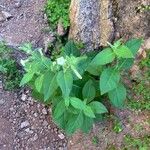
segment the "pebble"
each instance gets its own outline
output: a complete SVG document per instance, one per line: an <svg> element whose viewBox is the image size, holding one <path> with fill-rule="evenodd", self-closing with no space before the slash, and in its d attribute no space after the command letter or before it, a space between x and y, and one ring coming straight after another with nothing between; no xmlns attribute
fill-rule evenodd
<svg viewBox="0 0 150 150"><path fill-rule="evenodd" d="M45 115L47 115L47 111L44 107L42 110L42 113Z"/></svg>
<svg viewBox="0 0 150 150"><path fill-rule="evenodd" d="M21 0L17 0L15 4L15 8L17 8L21 7L22 3L22 1Z"/></svg>
<svg viewBox="0 0 150 150"><path fill-rule="evenodd" d="M57 136L61 139L64 139L65 138L64 134L61 133Z"/></svg>
<svg viewBox="0 0 150 150"><path fill-rule="evenodd" d="M45 119L43 122L43 126L48 126L48 123Z"/></svg>
<svg viewBox="0 0 150 150"><path fill-rule="evenodd" d="M21 100L24 101L26 100L27 96L28 95L22 94Z"/></svg>
<svg viewBox="0 0 150 150"><path fill-rule="evenodd" d="M21 128L24 128L30 125L28 121L27 120L21 123Z"/></svg>
<svg viewBox="0 0 150 150"><path fill-rule="evenodd" d="M2 10L2 15L3 15L5 19L9 19L13 17L9 12L3 11Z"/></svg>
<svg viewBox="0 0 150 150"><path fill-rule="evenodd" d="M27 131L25 132L32 134L34 132L28 128L24 130Z"/></svg>
<svg viewBox="0 0 150 150"><path fill-rule="evenodd" d="M0 105L2 105L6 102L5 101L4 99L0 99Z"/></svg>
<svg viewBox="0 0 150 150"><path fill-rule="evenodd" d="M38 139L38 135L36 133L32 139L30 140L35 141Z"/></svg>
<svg viewBox="0 0 150 150"><path fill-rule="evenodd" d="M5 20L5 19L2 13L0 11L0 22L6 21Z"/></svg>
<svg viewBox="0 0 150 150"><path fill-rule="evenodd" d="M38 113L34 113L34 115L33 113L34 117L38 117Z"/></svg>

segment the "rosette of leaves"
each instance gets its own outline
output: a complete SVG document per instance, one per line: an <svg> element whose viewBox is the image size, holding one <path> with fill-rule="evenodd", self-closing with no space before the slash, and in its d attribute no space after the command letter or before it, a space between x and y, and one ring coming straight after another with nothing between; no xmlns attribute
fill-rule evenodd
<svg viewBox="0 0 150 150"><path fill-rule="evenodd" d="M57 56L56 60L51 61L51 59L44 56L41 49L34 50L30 44L26 44L20 48L30 54L27 60L22 61L26 73L21 82L21 86L27 84L31 86L34 92L34 95L38 96L42 102L46 104L51 105L53 119L60 128L64 129L67 134L73 134L77 130L81 130L86 133L90 131L95 120L101 116L102 114L107 113L107 109L102 102L103 95L108 96L112 105L119 108L123 108L124 102L126 98L126 89L123 84L121 78L121 72L130 68L132 65L137 52L141 45L142 41L141 39L133 39L124 43L120 40L116 42L108 47L97 53L88 53L85 55L80 55L80 50L73 41L69 41L62 49L60 56Z"/></svg>

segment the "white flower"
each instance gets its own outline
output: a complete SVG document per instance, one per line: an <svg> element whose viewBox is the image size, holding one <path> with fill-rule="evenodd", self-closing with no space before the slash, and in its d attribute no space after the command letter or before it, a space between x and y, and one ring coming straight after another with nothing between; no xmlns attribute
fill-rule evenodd
<svg viewBox="0 0 150 150"><path fill-rule="evenodd" d="M64 58L65 57L59 57L61 58L57 58L56 61L58 65L64 66L64 65L66 61Z"/></svg>
<svg viewBox="0 0 150 150"><path fill-rule="evenodd" d="M28 62L28 59L24 60L21 59L20 62L22 65L23 66L25 66L25 63Z"/></svg>

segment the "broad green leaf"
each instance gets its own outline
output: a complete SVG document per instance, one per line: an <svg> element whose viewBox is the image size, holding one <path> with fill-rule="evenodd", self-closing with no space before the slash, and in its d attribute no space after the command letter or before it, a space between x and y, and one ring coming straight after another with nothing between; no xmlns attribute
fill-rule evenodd
<svg viewBox="0 0 150 150"><path fill-rule="evenodd" d="M83 118L83 123L81 129L84 133L88 133L92 127L94 122L93 118L88 117L84 115Z"/></svg>
<svg viewBox="0 0 150 150"><path fill-rule="evenodd" d="M25 85L26 84L30 81L31 81L34 75L34 73L32 72L28 72L30 73L26 73L22 79L20 85L21 86Z"/></svg>
<svg viewBox="0 0 150 150"><path fill-rule="evenodd" d="M73 84L73 79L72 74L68 71L65 72L65 73L62 71L60 71L57 76L57 82L60 87L62 91L63 96L65 97L69 97Z"/></svg>
<svg viewBox="0 0 150 150"><path fill-rule="evenodd" d="M40 92L42 88L44 77L44 75L42 75L38 77L35 81L35 86L37 91Z"/></svg>
<svg viewBox="0 0 150 150"><path fill-rule="evenodd" d="M130 49L130 50L135 57L142 43L142 39L132 39L128 41L124 44ZM130 69L134 62L134 59L130 58L123 59L123 58L119 60L118 68L121 69Z"/></svg>
<svg viewBox="0 0 150 150"><path fill-rule="evenodd" d="M68 134L70 135L74 133L77 129L81 128L81 127L83 123L83 113L81 112L77 115L71 115L69 119L68 117L68 122L67 122L65 130L67 133Z"/></svg>
<svg viewBox="0 0 150 150"><path fill-rule="evenodd" d="M47 104L47 103L45 103L44 102L44 98L42 94L38 92L36 91L38 90L33 89L31 94L33 95L31 96L39 102L46 104ZM48 101L48 103L48 104L50 103Z"/></svg>
<svg viewBox="0 0 150 150"><path fill-rule="evenodd" d="M79 99L75 97L71 97L70 100L71 105L75 108L78 109L82 110L86 107L85 106L84 102Z"/></svg>
<svg viewBox="0 0 150 150"><path fill-rule="evenodd" d="M69 55L67 56L73 55L78 57L79 55L80 57L80 52L75 43L71 40L69 41L68 41L64 48L64 51L65 55Z"/></svg>
<svg viewBox="0 0 150 150"><path fill-rule="evenodd" d="M93 100L95 97L96 93L95 86L94 88L92 80L88 80L90 81L87 81L83 88L82 92L83 98L83 99L87 99L89 101Z"/></svg>
<svg viewBox="0 0 150 150"><path fill-rule="evenodd" d="M65 121L64 115L65 111L59 118L53 118L54 123L57 124L58 127L64 129L65 129L66 119Z"/></svg>
<svg viewBox="0 0 150 150"><path fill-rule="evenodd" d="M117 107L121 108L123 105L126 98L126 88L120 83L116 88L108 93L109 97L110 100L115 107Z"/></svg>
<svg viewBox="0 0 150 150"><path fill-rule="evenodd" d="M128 41L124 44L130 49L130 50L134 56L135 56L140 48L143 41L142 39L132 39Z"/></svg>
<svg viewBox="0 0 150 150"><path fill-rule="evenodd" d="M91 118L95 118L95 115L93 111L90 106L86 106L83 111L85 115Z"/></svg>
<svg viewBox="0 0 150 150"><path fill-rule="evenodd" d="M93 64L89 64L87 70L90 74L97 76L99 76L102 70L102 66L98 66Z"/></svg>
<svg viewBox="0 0 150 150"><path fill-rule="evenodd" d="M130 58L125 59L127 58L121 58L123 59L119 59L118 65L118 69L130 69L134 62L134 59Z"/></svg>
<svg viewBox="0 0 150 150"><path fill-rule="evenodd" d="M131 53L132 51L133 56L136 56L137 53L140 48L141 45L143 40L141 39L132 39L128 41L124 44L130 49ZM134 62L134 59L130 58L123 58L119 60L118 68L121 69L130 69Z"/></svg>
<svg viewBox="0 0 150 150"><path fill-rule="evenodd" d="M73 97L83 98L82 97L82 92L81 94L82 87L74 83L72 89L70 96Z"/></svg>
<svg viewBox="0 0 150 150"><path fill-rule="evenodd" d="M115 54L112 50L111 48L107 48L98 53L92 61L90 65L93 66L98 66L107 64L112 62L115 58Z"/></svg>
<svg viewBox="0 0 150 150"><path fill-rule="evenodd" d="M66 56L67 62L70 64L72 72L73 72L74 76L74 80L82 79L82 74L85 72L88 65L88 61L87 56L84 55L79 57L69 56L71 57Z"/></svg>
<svg viewBox="0 0 150 150"><path fill-rule="evenodd" d="M56 105L53 115L54 119L56 119L60 117L64 112L66 110L64 100L62 100Z"/></svg>
<svg viewBox="0 0 150 150"><path fill-rule="evenodd" d="M44 65L48 68L51 68L49 67L53 64L52 63L50 59L46 57L42 57L42 61Z"/></svg>
<svg viewBox="0 0 150 150"><path fill-rule="evenodd" d="M55 74L49 71L50 72L47 72L44 76L43 88L44 98L45 101L49 99L57 89L58 88L57 79L57 74Z"/></svg>
<svg viewBox="0 0 150 150"><path fill-rule="evenodd" d="M120 75L118 71L113 69L114 68L109 68L105 69L102 73L100 77L100 87L101 95L102 95L116 88L118 84L120 79Z"/></svg>
<svg viewBox="0 0 150 150"><path fill-rule="evenodd" d="M105 106L101 103L97 101L93 101L95 102L91 102L89 105L93 111L94 113L99 114L105 113L108 112Z"/></svg>
<svg viewBox="0 0 150 150"><path fill-rule="evenodd" d="M134 58L134 56L130 49L126 46L124 45L120 45L122 46L117 47L119 48L113 49L116 55L120 58Z"/></svg>

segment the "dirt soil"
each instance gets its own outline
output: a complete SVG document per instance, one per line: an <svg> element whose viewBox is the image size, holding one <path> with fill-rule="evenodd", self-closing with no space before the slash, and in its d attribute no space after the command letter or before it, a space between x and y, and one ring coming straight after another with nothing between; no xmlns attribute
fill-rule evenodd
<svg viewBox="0 0 150 150"><path fill-rule="evenodd" d="M46 26L45 24L44 15L43 11L45 2L47 0L0 0L0 14L1 12L1 11L5 11L9 13L12 17L2 22L0 22L0 37L5 40L11 45L17 45L22 43L23 42L30 42L34 44L36 46L41 46L42 42L42 29Z"/></svg>
<svg viewBox="0 0 150 150"><path fill-rule="evenodd" d="M121 124L122 131L118 133L114 131L114 119L110 119L110 118L102 123L99 123L94 126L90 134L88 135L77 133L72 137L69 139L69 143L68 146L69 150L122 150L128 145L124 145L124 140L125 136L130 135L135 138L143 137L146 135L150 135L150 125L148 122L150 119L150 112L146 111L142 112L126 110L123 111L119 110L121 111L116 111L116 117L119 121Z"/></svg>
<svg viewBox="0 0 150 150"><path fill-rule="evenodd" d="M22 91L18 93L7 92L0 89L0 150L54 150L58 149L62 150L66 149L67 141L63 132L61 132L51 120L50 109L45 108L42 104L36 102L28 95L30 95L28 90Z"/></svg>

